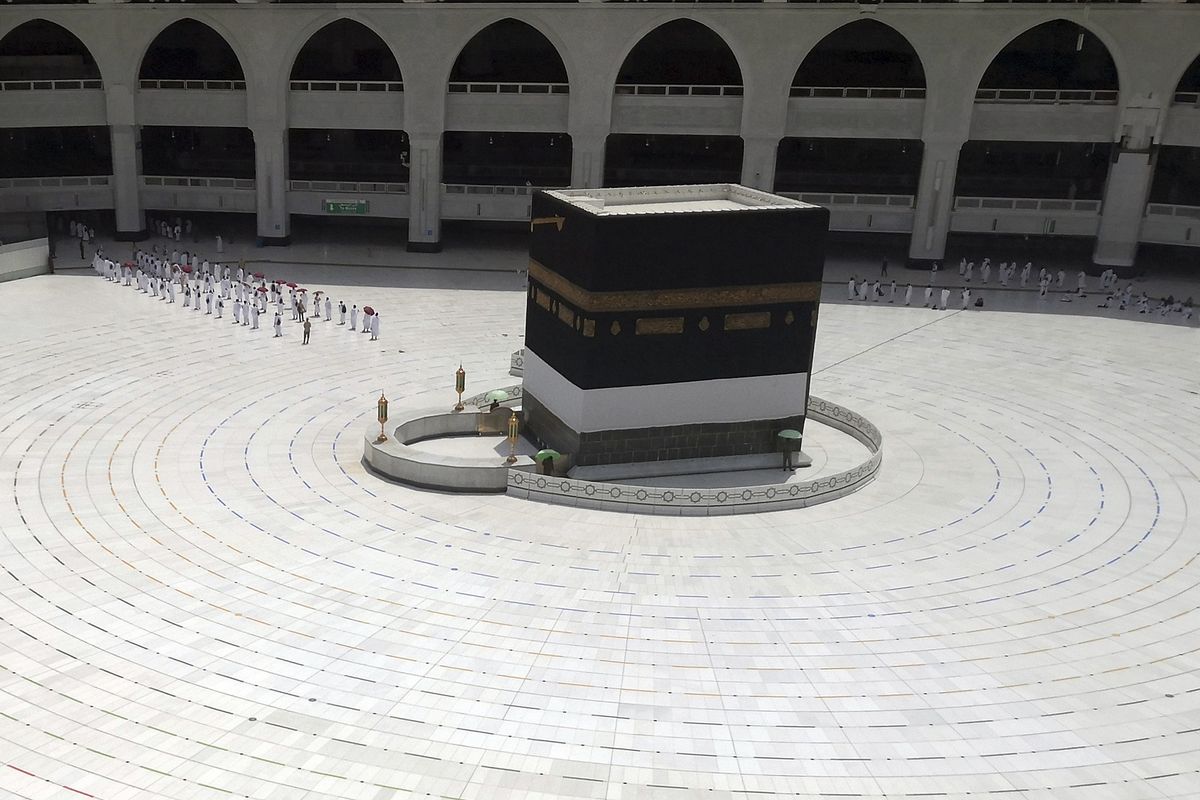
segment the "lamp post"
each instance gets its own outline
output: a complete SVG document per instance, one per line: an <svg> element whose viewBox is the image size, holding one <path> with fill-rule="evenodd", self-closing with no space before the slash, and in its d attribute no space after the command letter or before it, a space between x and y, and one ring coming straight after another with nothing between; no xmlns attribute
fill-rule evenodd
<svg viewBox="0 0 1200 800"><path fill-rule="evenodd" d="M508 423L508 439L510 446L510 454L506 459L506 463L511 464L515 463L517 459L515 453L519 429L519 423L516 411L512 410Z"/></svg>
<svg viewBox="0 0 1200 800"><path fill-rule="evenodd" d="M456 412L460 412L464 410L464 405L462 401L462 395L465 390L465 380L466 374L461 364L455 373L455 390L458 395L458 401L453 410Z"/></svg>
<svg viewBox="0 0 1200 800"><path fill-rule="evenodd" d="M380 425L380 432L379 436L375 441L376 444L382 443L388 440L384 431L384 426L388 418L388 402L381 389L381 394L377 404L377 418Z"/></svg>

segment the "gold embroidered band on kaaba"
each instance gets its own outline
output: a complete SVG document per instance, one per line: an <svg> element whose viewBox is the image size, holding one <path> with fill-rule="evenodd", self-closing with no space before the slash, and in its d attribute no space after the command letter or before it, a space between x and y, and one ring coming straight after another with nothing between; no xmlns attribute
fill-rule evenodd
<svg viewBox="0 0 1200 800"><path fill-rule="evenodd" d="M594 313L651 311L656 310L749 306L818 301L822 287L816 282L653 290L595 292L584 289L532 259L529 266L529 277L543 285L582 311Z"/></svg>

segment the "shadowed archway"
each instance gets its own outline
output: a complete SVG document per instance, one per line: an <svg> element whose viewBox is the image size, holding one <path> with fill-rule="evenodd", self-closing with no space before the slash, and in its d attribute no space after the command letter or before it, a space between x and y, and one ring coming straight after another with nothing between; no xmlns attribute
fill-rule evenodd
<svg viewBox="0 0 1200 800"><path fill-rule="evenodd" d="M101 79L100 71L91 53L78 37L60 25L40 18L20 24L0 40L0 80L56 80Z"/></svg>
<svg viewBox="0 0 1200 800"><path fill-rule="evenodd" d="M886 24L870 19L855 21L839 28L826 36L805 56L792 81L793 87L859 87L922 88L926 86L924 70L916 51L904 36Z"/></svg>
<svg viewBox="0 0 1200 800"><path fill-rule="evenodd" d="M1119 86L1118 72L1111 54L1102 41L1085 28L1073 22L1059 19L1040 24L1016 37L997 54L982 77L979 87L985 89L1117 90Z"/></svg>
<svg viewBox="0 0 1200 800"><path fill-rule="evenodd" d="M710 28L696 21L682 19L663 24L646 35L635 45L623 62L617 77L617 84L654 84L742 86L742 72L734 54L723 38Z"/></svg>
<svg viewBox="0 0 1200 800"><path fill-rule="evenodd" d="M172 79L201 80L244 80L242 65L233 49L223 37L208 25L192 19L183 19L169 25L154 39L143 58L138 78L151 80Z"/></svg>
<svg viewBox="0 0 1200 800"><path fill-rule="evenodd" d="M568 83L568 76L564 63L557 49L545 35L527 23L508 17L491 24L473 36L459 53L450 74L450 82L531 83Z"/></svg>
<svg viewBox="0 0 1200 800"><path fill-rule="evenodd" d="M290 75L290 80L315 81L326 80L349 81L402 81L401 71L394 54L379 35L361 23L348 19L340 19L326 25L310 37L294 60Z"/></svg>

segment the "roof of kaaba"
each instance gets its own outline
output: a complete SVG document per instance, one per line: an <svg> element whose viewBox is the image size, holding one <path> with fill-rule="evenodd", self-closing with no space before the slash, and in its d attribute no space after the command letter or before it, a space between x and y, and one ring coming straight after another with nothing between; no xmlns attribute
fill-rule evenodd
<svg viewBox="0 0 1200 800"><path fill-rule="evenodd" d="M544 193L597 216L672 214L695 212L735 212L752 210L816 208L810 204L736 184L701 184L693 185L551 190Z"/></svg>

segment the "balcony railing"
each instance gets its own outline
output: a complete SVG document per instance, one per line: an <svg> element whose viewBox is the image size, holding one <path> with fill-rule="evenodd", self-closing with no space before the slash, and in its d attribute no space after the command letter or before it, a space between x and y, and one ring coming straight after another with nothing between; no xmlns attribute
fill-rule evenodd
<svg viewBox="0 0 1200 800"><path fill-rule="evenodd" d="M816 205L829 206L846 206L883 207L905 210L913 208L915 199L913 195L864 194L777 192L782 196L787 197Z"/></svg>
<svg viewBox="0 0 1200 800"><path fill-rule="evenodd" d="M1200 105L1200 92L1176 92L1173 98L1173 103L1181 105Z"/></svg>
<svg viewBox="0 0 1200 800"><path fill-rule="evenodd" d="M0 81L0 91L29 91L103 89L103 85L101 79L55 79L53 80L18 80Z"/></svg>
<svg viewBox="0 0 1200 800"><path fill-rule="evenodd" d="M251 190L255 189L256 184L254 179L246 179L215 177L170 176L160 176L144 175L142 179L143 185L149 187L184 188L210 188Z"/></svg>
<svg viewBox="0 0 1200 800"><path fill-rule="evenodd" d="M926 88L864 87L825 87L791 86L789 93L789 97L822 98L875 98L898 99L924 99L926 95Z"/></svg>
<svg viewBox="0 0 1200 800"><path fill-rule="evenodd" d="M1146 212L1146 216L1163 216L1184 217L1194 219L1200 219L1200 206L1175 205L1171 204L1158 204L1152 203L1147 205Z"/></svg>
<svg viewBox="0 0 1200 800"><path fill-rule="evenodd" d="M743 85L702 85L680 84L617 84L614 91L619 95L660 96L735 96L739 97L743 95Z"/></svg>
<svg viewBox="0 0 1200 800"><path fill-rule="evenodd" d="M542 188L552 189L556 187L517 186L509 185L454 184L443 184L445 193L452 194L486 195L509 196L528 196Z"/></svg>
<svg viewBox="0 0 1200 800"><path fill-rule="evenodd" d="M111 176L57 176L53 177L5 178L0 178L0 189L19 188L72 188L98 186L108 186L111 181Z"/></svg>
<svg viewBox="0 0 1200 800"><path fill-rule="evenodd" d="M1118 90L1030 89L1009 89L981 88L976 91L975 103L1015 103L1052 105L1057 104L1076 104L1115 105L1118 101Z"/></svg>
<svg viewBox="0 0 1200 800"><path fill-rule="evenodd" d="M293 91L327 91L350 92L404 92L404 84L398 81L298 81L289 81L289 88Z"/></svg>
<svg viewBox="0 0 1200 800"><path fill-rule="evenodd" d="M171 79L143 79L138 81L140 89L185 90L226 91L246 91L246 80L193 80Z"/></svg>
<svg viewBox="0 0 1200 800"><path fill-rule="evenodd" d="M295 191L340 192L359 194L408 194L408 183L402 183L323 181L292 180L289 183L289 189Z"/></svg>
<svg viewBox="0 0 1200 800"><path fill-rule="evenodd" d="M954 210L1002 210L1025 211L1059 211L1087 213L1099 213L1102 205L1101 200L1079 200L1048 198L962 197L955 197Z"/></svg>
<svg viewBox="0 0 1200 800"><path fill-rule="evenodd" d="M447 90L451 93L488 94L569 94L569 84L563 83L546 83L490 82L450 82Z"/></svg>

